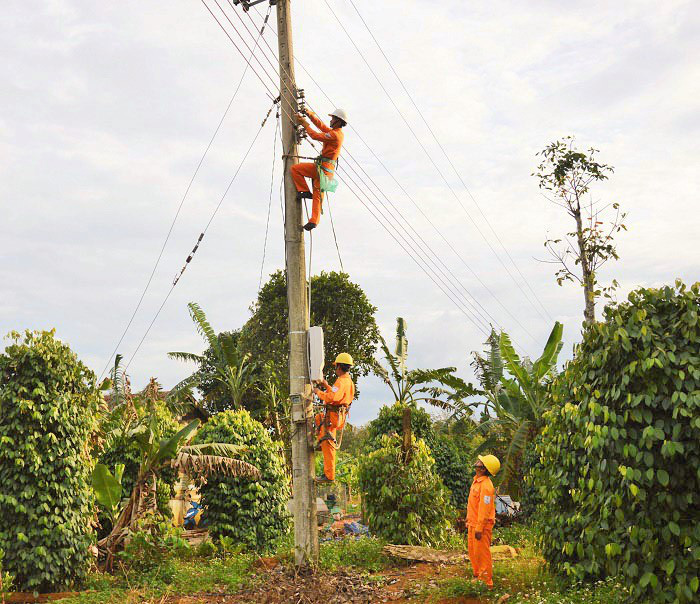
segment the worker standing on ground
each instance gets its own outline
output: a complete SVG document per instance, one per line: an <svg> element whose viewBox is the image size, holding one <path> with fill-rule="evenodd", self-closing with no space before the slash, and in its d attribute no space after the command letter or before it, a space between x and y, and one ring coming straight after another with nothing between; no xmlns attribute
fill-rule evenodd
<svg viewBox="0 0 700 604"><path fill-rule="evenodd" d="M490 548L492 537L492 531L495 521L495 490L490 477L500 471L500 461L493 455L479 455L474 467L476 473L469 493L467 514L468 536L468 551L475 579L484 581L489 588L493 587L492 572L492 561Z"/></svg>
<svg viewBox="0 0 700 604"><path fill-rule="evenodd" d="M315 415L315 424L319 431L318 438L318 443L323 454L324 466L324 474L315 479L319 482L333 482L335 477L336 453L338 446L336 439L337 429L342 429L345 424L349 408L355 396L355 386L348 372L353 365L353 358L347 353L340 353L335 360L335 371L337 378L332 387L324 379L320 384L323 389L314 387L314 392L325 404L325 412Z"/></svg>
<svg viewBox="0 0 700 604"><path fill-rule="evenodd" d="M338 159L344 139L343 127L347 125L347 113L342 109L338 108L329 114L332 118L329 127L312 112L307 110L308 117L321 132L313 129L303 114L297 114L298 121L305 129L310 137L323 143L321 154L313 163L299 163L292 166L290 171L298 193L298 199L313 199L311 220L302 228L308 231L314 229L320 221L324 191L334 191L337 184L334 177ZM313 194L309 190L306 179L311 177L313 186Z"/></svg>

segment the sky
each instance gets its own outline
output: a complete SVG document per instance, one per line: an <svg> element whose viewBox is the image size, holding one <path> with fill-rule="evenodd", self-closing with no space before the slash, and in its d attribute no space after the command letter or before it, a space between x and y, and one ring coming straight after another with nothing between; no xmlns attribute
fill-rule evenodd
<svg viewBox="0 0 700 604"><path fill-rule="evenodd" d="M448 269L446 290L469 293L528 356L538 356L556 319L564 324L564 360L580 337L584 295L576 284L557 285L542 242L571 230L570 218L541 195L534 177L539 151L555 139L572 134L581 148L596 147L600 160L615 167L614 176L591 191L600 206L616 201L627 214L627 229L618 239L619 261L606 265L599 278L620 281L619 300L635 287L698 281L700 260L698 140L700 133L700 5L689 0L596 2L545 1L488 3L459 0L354 2L429 125L429 130L348 0L327 0L376 74L376 79L323 0L292 0L295 55L329 98L296 63L297 83L318 113L328 113L336 102L350 113L345 148L394 205L382 224L405 219ZM52 328L98 375L102 372L142 293L187 186L245 68L245 62L200 0L100 3L77 0L5 0L0 32L0 331ZM189 192L142 305L119 350L129 360L218 203L222 202L198 251L128 368L135 389L155 375L167 389L194 369L167 357L168 350L200 351L205 347L187 314L187 302L198 301L217 330L237 329L248 319L259 285L269 205L271 209L263 276L284 266L279 188L280 158L273 162L274 112L225 197L221 197L272 103L261 81L250 69ZM410 368L453 366L469 380L471 351L482 349L484 319L470 320L410 258L413 242L404 251L355 197L351 183L342 182L330 201L343 266L378 308L377 319L383 335L393 343L396 316L407 319ZM390 391L376 378L362 378L350 421L359 425L375 417L381 405L393 403ZM340 265L327 211L314 233L311 271L338 270ZM262 47L256 53L272 80L253 64L269 87L275 79ZM212 0L206 0L240 46L237 34ZM247 36L231 7L219 0L242 35ZM264 38L276 49L273 18ZM259 25L267 5L250 14ZM454 171L430 131L449 156Z"/></svg>

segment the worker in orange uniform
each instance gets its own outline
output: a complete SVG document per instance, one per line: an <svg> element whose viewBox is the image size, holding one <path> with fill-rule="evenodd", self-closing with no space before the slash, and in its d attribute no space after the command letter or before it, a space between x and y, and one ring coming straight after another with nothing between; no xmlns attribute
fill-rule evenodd
<svg viewBox="0 0 700 604"><path fill-rule="evenodd" d="M492 537L492 531L495 521L495 490L490 477L498 473L500 469L500 461L493 455L479 456L475 466L475 476L469 493L467 514L468 536L468 551L475 579L484 581L489 588L493 587L492 572L492 561L490 548Z"/></svg>
<svg viewBox="0 0 700 604"><path fill-rule="evenodd" d="M313 199L311 218L303 228L308 231L313 229L319 224L323 198L324 190L336 190L334 188L326 189L326 183L333 183L337 162L344 139L343 127L347 125L347 113L342 109L338 108L329 114L332 118L329 127L311 111L307 111L308 117L320 131L314 130L308 122L303 114L297 114L298 121L305 129L311 138L323 143L321 154L313 163L299 163L291 167L291 174L297 190L299 199ZM306 179L311 177L313 186L313 194L309 190Z"/></svg>
<svg viewBox="0 0 700 604"><path fill-rule="evenodd" d="M318 443L323 454L324 466L324 474L316 478L317 482L333 482L335 477L336 453L338 446L336 439L337 429L342 429L345 424L349 408L355 396L355 386L348 371L353 365L353 359L349 353L340 353L335 360L335 371L337 378L332 387L324 379L320 384L322 388L314 388L314 392L325 404L325 412L315 415L315 423L318 430Z"/></svg>

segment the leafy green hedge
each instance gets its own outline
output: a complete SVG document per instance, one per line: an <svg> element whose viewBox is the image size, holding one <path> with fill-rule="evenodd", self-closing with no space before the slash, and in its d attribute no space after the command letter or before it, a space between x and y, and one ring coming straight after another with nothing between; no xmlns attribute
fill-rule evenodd
<svg viewBox="0 0 700 604"><path fill-rule="evenodd" d="M89 439L95 428L96 416L101 399L93 372L80 362L68 346L56 339L53 332L27 332L23 336L16 332L10 333L11 343L0 356L0 507L3 511L3 520L0 524L0 548L5 551L4 569L14 575L17 587L22 590L59 591L80 583L85 577L90 561L89 548L93 541L92 520L94 509L90 477L93 464L89 454Z"/></svg>
<svg viewBox="0 0 700 604"><path fill-rule="evenodd" d="M286 534L290 526L287 504L289 497L289 479L285 471L285 462L281 443L272 440L262 424L253 419L246 410L230 410L216 414L200 429L195 438L194 443L218 442L246 446L247 450L240 455L241 460L255 465L261 471L261 479L257 481L241 478L209 478L207 483L200 489L212 535L230 537L247 548L260 552L268 551L273 548L277 540Z"/></svg>
<svg viewBox="0 0 700 604"><path fill-rule="evenodd" d="M543 503L541 512L542 544L545 557L555 569L578 579L620 575L631 585L633 602L696 602L700 600L698 571L700 567L700 322L700 284L687 288L678 281L675 287L636 290L623 304L605 309L605 320L588 328L572 362L555 382L554 403L538 449L543 469L531 478L538 484Z"/></svg>
<svg viewBox="0 0 700 604"><path fill-rule="evenodd" d="M424 440L413 440L413 450L408 463L405 463L402 447L402 439L398 436L384 436L379 449L361 458L359 470L359 481L369 525L374 534L393 543L415 545L436 545L445 539L450 523L448 504L449 493L438 476L433 471L435 463Z"/></svg>
<svg viewBox="0 0 700 604"><path fill-rule="evenodd" d="M435 470L449 491L449 498L452 505L458 508L465 508L473 475L471 468L472 463L470 450L463 448L446 435L435 431L432 418L424 409L412 406L411 421L413 435L418 439L423 439L428 446L435 463ZM375 450L382 446L382 437L393 433L402 434L403 412L406 406L396 402L392 407L384 406L380 409L378 417L371 421L368 427L368 450Z"/></svg>

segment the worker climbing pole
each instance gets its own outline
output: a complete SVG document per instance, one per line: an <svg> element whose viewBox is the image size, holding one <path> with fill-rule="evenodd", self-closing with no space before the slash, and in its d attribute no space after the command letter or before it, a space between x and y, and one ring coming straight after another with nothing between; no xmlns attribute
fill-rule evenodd
<svg viewBox="0 0 700 604"><path fill-rule="evenodd" d="M337 185L335 172L344 138L342 128L347 125L347 113L342 109L338 108L328 115L332 118L329 127L310 110L306 110L297 114L297 119L310 138L324 143L320 155L311 163L300 163L293 166L291 170L299 200L312 199L312 216L303 229L310 231L318 225L322 211L324 193L336 191ZM305 178L312 178L313 193L309 191ZM315 131L306 119L306 116L319 129Z"/></svg>
<svg viewBox="0 0 700 604"><path fill-rule="evenodd" d="M295 85L290 0L277 0L280 84L282 116L282 135L284 163L286 276L289 313L289 378L291 406L291 417L295 551L295 564L299 567L315 565L318 559L318 538L314 476L314 430L313 401L309 377L307 351L307 334L309 327L309 304L306 285L306 268L302 220L302 206L297 200L297 192L292 176L292 170L297 163L298 149L297 129L293 117L298 111L296 83Z"/></svg>
<svg viewBox="0 0 700 604"><path fill-rule="evenodd" d="M336 452L340 445L336 432L341 429L341 435L346 422L350 407L355 395L355 386L349 372L354 363L350 353L340 353L335 360L334 366L337 377L332 387L324 380L319 383L320 387L314 388L314 393L324 404L323 412L316 415L315 422L318 432L317 447L323 452L323 463L324 473L316 478L316 482L323 483L335 481Z"/></svg>

